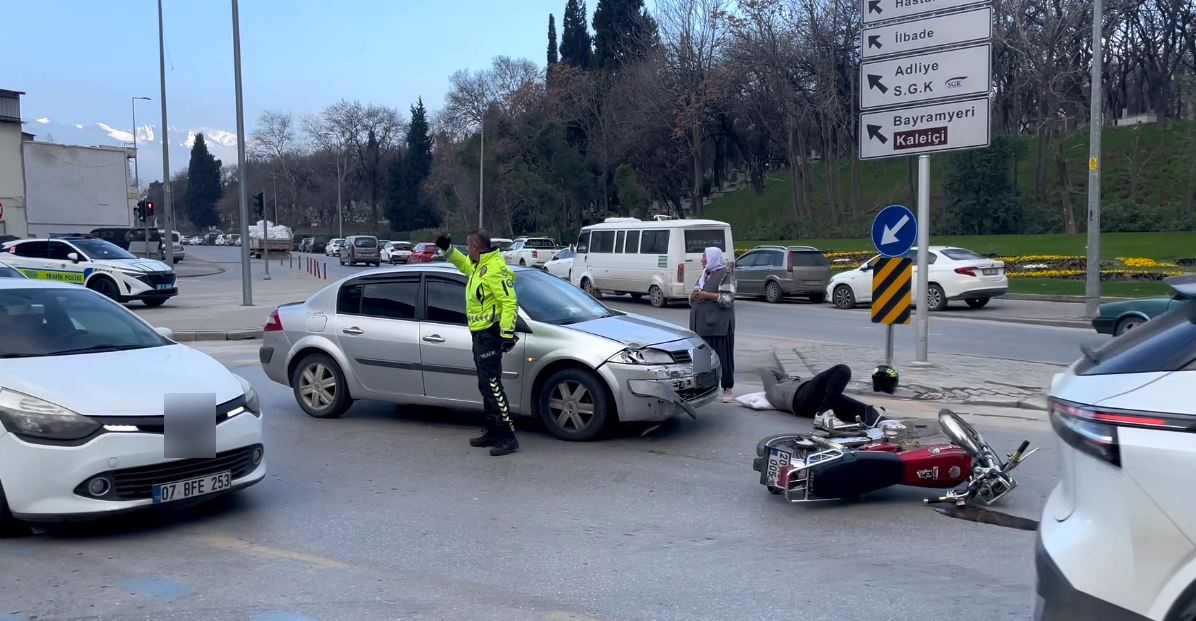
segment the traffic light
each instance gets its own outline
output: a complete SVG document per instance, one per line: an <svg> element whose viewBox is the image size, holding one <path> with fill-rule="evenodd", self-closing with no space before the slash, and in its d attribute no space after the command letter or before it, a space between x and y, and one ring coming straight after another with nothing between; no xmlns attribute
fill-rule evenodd
<svg viewBox="0 0 1196 621"><path fill-rule="evenodd" d="M155 209L153 201L145 201L145 208L146 220L154 218L155 214Z"/></svg>
<svg viewBox="0 0 1196 621"><path fill-rule="evenodd" d="M253 196L254 213L257 218L262 218L264 213L264 192L259 192Z"/></svg>
<svg viewBox="0 0 1196 621"><path fill-rule="evenodd" d="M137 203L135 212L137 219L139 223L146 223L146 201L142 200Z"/></svg>

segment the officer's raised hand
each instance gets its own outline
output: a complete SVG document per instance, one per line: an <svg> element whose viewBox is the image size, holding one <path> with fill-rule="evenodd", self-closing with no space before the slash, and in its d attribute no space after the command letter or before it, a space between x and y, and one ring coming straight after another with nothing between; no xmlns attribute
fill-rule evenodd
<svg viewBox="0 0 1196 621"><path fill-rule="evenodd" d="M438 235L435 241L436 246L443 251L447 252L451 245L451 237L443 233Z"/></svg>

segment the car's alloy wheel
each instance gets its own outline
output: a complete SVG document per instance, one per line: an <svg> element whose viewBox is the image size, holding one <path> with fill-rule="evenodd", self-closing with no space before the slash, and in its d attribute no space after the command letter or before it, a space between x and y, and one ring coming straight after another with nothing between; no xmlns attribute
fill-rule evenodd
<svg viewBox="0 0 1196 621"><path fill-rule="evenodd" d="M783 297L783 293L780 286L775 282L769 282L766 287L765 294L767 302L776 304L781 301Z"/></svg>
<svg viewBox="0 0 1196 621"><path fill-rule="evenodd" d="M853 308L856 304L856 300L853 292L849 285L838 285L833 292L833 303L835 307L842 309L848 309Z"/></svg>
<svg viewBox="0 0 1196 621"><path fill-rule="evenodd" d="M344 414L352 402L349 396L343 373L334 360L325 354L310 354L296 367L292 377L292 385L298 403L305 412L316 418L335 418Z"/></svg>
<svg viewBox="0 0 1196 621"><path fill-rule="evenodd" d="M941 311L947 308L948 302L944 291L940 285L931 283L928 288L927 295L928 310L933 311Z"/></svg>
<svg viewBox="0 0 1196 621"><path fill-rule="evenodd" d="M1116 325L1114 332L1114 336L1119 336L1140 326L1145 323L1145 320L1140 317L1134 316L1121 319Z"/></svg>
<svg viewBox="0 0 1196 621"><path fill-rule="evenodd" d="M649 297L651 305L656 308L662 308L666 306L668 302L659 286L654 285L649 288Z"/></svg>
<svg viewBox="0 0 1196 621"><path fill-rule="evenodd" d="M593 439L605 430L611 419L606 394L593 374L579 369L564 369L552 375L545 383L540 395L539 412L543 421L554 436L565 440L582 441Z"/></svg>

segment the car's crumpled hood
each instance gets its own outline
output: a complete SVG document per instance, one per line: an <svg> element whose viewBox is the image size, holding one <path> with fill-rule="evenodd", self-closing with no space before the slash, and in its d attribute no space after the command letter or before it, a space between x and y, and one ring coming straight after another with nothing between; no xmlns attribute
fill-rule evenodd
<svg viewBox="0 0 1196 621"><path fill-rule="evenodd" d="M653 345L697 337L693 332L673 324L634 314L628 314L609 317L570 325L567 328L610 339L625 344Z"/></svg>
<svg viewBox="0 0 1196 621"><path fill-rule="evenodd" d="M172 345L127 351L0 360L0 388L10 389L43 399L82 414L96 416L159 416L163 414L165 395L173 393L214 394L216 404L232 400L244 394L240 381L222 365L204 353L183 345Z"/></svg>

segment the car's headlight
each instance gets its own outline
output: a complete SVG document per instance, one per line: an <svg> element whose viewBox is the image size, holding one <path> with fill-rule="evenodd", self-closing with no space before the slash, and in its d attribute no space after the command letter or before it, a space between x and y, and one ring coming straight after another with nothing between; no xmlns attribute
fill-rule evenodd
<svg viewBox="0 0 1196 621"><path fill-rule="evenodd" d="M612 362L637 365L658 365L673 364L674 360L670 353L657 349L637 349L629 348L621 351L611 358Z"/></svg>
<svg viewBox="0 0 1196 621"><path fill-rule="evenodd" d="M36 397L5 389L0 389L0 421L9 432L21 436L51 440L76 440L88 437L100 429L100 424L91 419L65 408Z"/></svg>
<svg viewBox="0 0 1196 621"><path fill-rule="evenodd" d="M261 413L260 397L252 385L246 380L240 376L236 376L243 388L245 401L244 408L252 414L259 417Z"/></svg>

